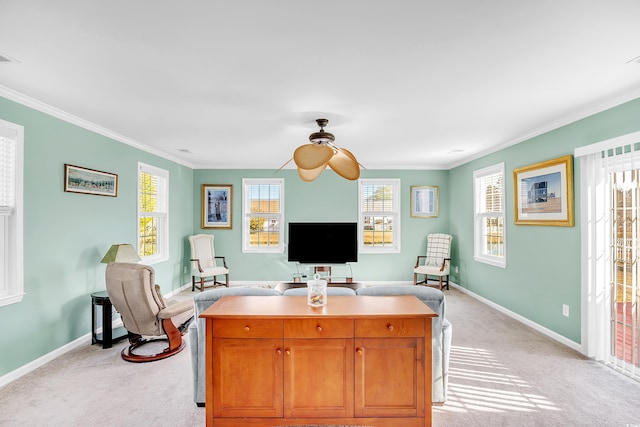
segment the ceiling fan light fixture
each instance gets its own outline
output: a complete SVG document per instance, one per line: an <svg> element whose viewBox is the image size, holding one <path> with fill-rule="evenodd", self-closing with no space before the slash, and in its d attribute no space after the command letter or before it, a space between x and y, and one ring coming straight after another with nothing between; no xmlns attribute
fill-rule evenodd
<svg viewBox="0 0 640 427"><path fill-rule="evenodd" d="M328 119L317 119L316 121L319 127L320 127L320 131L312 133L309 137L310 141L315 144L325 144L334 142L335 138L333 134L324 131L324 127L328 124Z"/></svg>

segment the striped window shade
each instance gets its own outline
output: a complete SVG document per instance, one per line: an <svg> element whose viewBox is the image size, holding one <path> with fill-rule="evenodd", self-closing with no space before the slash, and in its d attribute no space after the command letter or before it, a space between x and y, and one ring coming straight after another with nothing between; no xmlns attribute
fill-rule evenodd
<svg viewBox="0 0 640 427"><path fill-rule="evenodd" d="M0 136L0 215L10 215L15 207L16 163L16 135L10 135L7 129L0 129L3 132Z"/></svg>

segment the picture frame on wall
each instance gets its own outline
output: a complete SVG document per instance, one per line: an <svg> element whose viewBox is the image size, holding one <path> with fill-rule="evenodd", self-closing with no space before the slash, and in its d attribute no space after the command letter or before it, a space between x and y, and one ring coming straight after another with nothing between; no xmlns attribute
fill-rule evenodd
<svg viewBox="0 0 640 427"><path fill-rule="evenodd" d="M232 185L228 184L202 184L202 229L209 228L232 229Z"/></svg>
<svg viewBox="0 0 640 427"><path fill-rule="evenodd" d="M435 186L411 186L411 217L431 218L438 217L438 199L439 187Z"/></svg>
<svg viewBox="0 0 640 427"><path fill-rule="evenodd" d="M574 226L574 220L573 156L569 155L519 168L513 170L514 186L515 218L515 224L520 225L563 226Z"/></svg>
<svg viewBox="0 0 640 427"><path fill-rule="evenodd" d="M117 197L118 189L118 175L111 173L68 164L64 164L64 191L66 192L87 194L114 197Z"/></svg>

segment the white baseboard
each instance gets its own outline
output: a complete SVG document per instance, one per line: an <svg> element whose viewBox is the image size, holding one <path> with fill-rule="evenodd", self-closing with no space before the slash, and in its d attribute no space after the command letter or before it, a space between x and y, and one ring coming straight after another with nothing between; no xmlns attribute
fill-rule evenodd
<svg viewBox="0 0 640 427"><path fill-rule="evenodd" d="M62 355L83 345L90 344L91 342L91 333L88 333L67 344L62 346L51 352L46 354L39 358L23 366L0 377L0 388L40 367Z"/></svg>
<svg viewBox="0 0 640 427"><path fill-rule="evenodd" d="M464 293L514 319L526 325L556 341L577 351L583 353L581 345L562 336L530 320L470 291L450 281L451 286ZM67 344L62 346L55 350L1 377L0 378L0 387L2 387L51 361L60 356L83 345L91 343L91 333L88 333ZM283 281L235 281L230 283L230 287L255 286L274 286ZM355 281L367 286L400 285L398 286L413 285L413 281ZM191 283L188 283L166 295L166 299L192 287ZM112 326L116 327L122 324L118 319Z"/></svg>
<svg viewBox="0 0 640 427"><path fill-rule="evenodd" d="M571 340L534 322L495 303L474 293L469 290L450 281L451 286L460 291L512 318L526 325L550 338L583 354L583 350L582 345Z"/></svg>

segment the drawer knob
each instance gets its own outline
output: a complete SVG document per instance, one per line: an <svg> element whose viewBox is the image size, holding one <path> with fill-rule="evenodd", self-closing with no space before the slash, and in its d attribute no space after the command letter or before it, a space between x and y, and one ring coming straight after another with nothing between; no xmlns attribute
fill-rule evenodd
<svg viewBox="0 0 640 427"><path fill-rule="evenodd" d="M244 326L244 328L243 328L245 332L249 332L251 328L249 327L251 326L246 325L248 326Z"/></svg>
<svg viewBox="0 0 640 427"><path fill-rule="evenodd" d="M282 353L282 349L281 348L277 348L276 350L276 354L279 355L283 354Z"/></svg>
<svg viewBox="0 0 640 427"><path fill-rule="evenodd" d="M317 325L316 327L316 331L318 332L322 332L322 327L321 325Z"/></svg>
<svg viewBox="0 0 640 427"><path fill-rule="evenodd" d="M290 355L291 354L291 350L290 349L286 349L285 352L286 355Z"/></svg>
<svg viewBox="0 0 640 427"><path fill-rule="evenodd" d="M387 327L387 328L389 331L393 331L394 330L394 326L392 324L388 324Z"/></svg>
<svg viewBox="0 0 640 427"><path fill-rule="evenodd" d="M360 356L364 353L363 352L361 348L356 348L356 354Z"/></svg>

